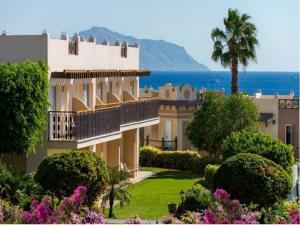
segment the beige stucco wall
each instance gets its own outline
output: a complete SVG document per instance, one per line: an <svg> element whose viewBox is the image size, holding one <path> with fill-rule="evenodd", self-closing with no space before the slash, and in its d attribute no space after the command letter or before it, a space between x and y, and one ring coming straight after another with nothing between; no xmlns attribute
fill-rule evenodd
<svg viewBox="0 0 300 225"><path fill-rule="evenodd" d="M267 133L275 137L278 137L278 96L274 96L276 95L272 96L267 96L257 97L253 97L252 100L257 107L258 107L258 111L261 113L273 113L273 120L275 120L275 124L271 123L273 122L268 122L267 125L265 123L261 122L260 121L260 126L262 131Z"/></svg>
<svg viewBox="0 0 300 225"><path fill-rule="evenodd" d="M298 160L299 160L299 144L300 140L299 127L299 109L279 109L279 125L278 136L285 144L285 126L288 125L292 125L292 144L295 148L295 155Z"/></svg>
<svg viewBox="0 0 300 225"><path fill-rule="evenodd" d="M159 99L164 100L188 100L192 101L197 99L197 90L193 87L187 84L184 84L180 86L175 86L170 83L168 83L161 87L158 89L158 95Z"/></svg>

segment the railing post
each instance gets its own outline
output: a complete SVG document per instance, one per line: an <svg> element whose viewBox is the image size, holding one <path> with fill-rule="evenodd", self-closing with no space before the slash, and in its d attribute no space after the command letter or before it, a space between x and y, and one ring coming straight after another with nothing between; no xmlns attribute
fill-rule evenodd
<svg viewBox="0 0 300 225"><path fill-rule="evenodd" d="M166 148L165 147L165 140L163 136L162 138L162 149Z"/></svg>
<svg viewBox="0 0 300 225"><path fill-rule="evenodd" d="M174 140L175 144L175 150L179 149L178 148L178 144L177 135Z"/></svg>
<svg viewBox="0 0 300 225"><path fill-rule="evenodd" d="M149 135L147 135L146 140L146 144L148 147L149 143Z"/></svg>

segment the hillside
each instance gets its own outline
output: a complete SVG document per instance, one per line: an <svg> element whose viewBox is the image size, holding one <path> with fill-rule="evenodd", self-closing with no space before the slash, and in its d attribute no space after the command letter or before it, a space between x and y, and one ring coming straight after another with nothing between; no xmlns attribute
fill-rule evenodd
<svg viewBox="0 0 300 225"><path fill-rule="evenodd" d="M90 29L79 32L79 35L87 38L91 35L94 35L96 37L97 43L101 43L105 39L113 43L116 40L122 41L126 40L129 44L138 43L140 46L140 68L145 69L161 71L205 71L209 70L206 66L196 61L188 54L184 48L173 43L168 42L163 40L139 39L134 37L121 34L110 30L104 27L95 27L95 26Z"/></svg>

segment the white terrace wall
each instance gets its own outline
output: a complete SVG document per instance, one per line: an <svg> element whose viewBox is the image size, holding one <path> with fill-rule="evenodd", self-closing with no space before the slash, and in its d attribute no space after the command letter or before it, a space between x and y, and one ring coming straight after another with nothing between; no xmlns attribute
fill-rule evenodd
<svg viewBox="0 0 300 225"><path fill-rule="evenodd" d="M65 69L88 70L98 69L131 70L135 70L139 69L139 46L134 47L128 46L127 49L127 57L121 57L121 42L119 46L103 45L96 44L95 42L81 41L78 42L78 55L69 55L69 40L57 39L52 39L46 34L41 35L0 35L0 63L13 62L21 62L27 59L36 60L44 60L49 66L51 71L62 71Z"/></svg>

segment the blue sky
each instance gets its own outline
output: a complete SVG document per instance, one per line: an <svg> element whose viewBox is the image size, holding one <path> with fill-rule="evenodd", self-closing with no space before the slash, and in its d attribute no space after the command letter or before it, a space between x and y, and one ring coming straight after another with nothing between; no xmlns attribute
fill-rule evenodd
<svg viewBox="0 0 300 225"><path fill-rule="evenodd" d="M299 26L299 0L126 0L53 0L49 1L41 0L1 0L0 13L0 30L7 29L10 34L40 34L45 27L52 36L58 36L63 30L71 34L94 26L104 26L118 32L140 38L163 39L184 46L190 55L213 70L225 70L218 64L213 62L210 58L213 44L210 38L210 31L217 26L222 26L222 22L227 13L228 8L236 8L243 12L250 14L259 31L258 36L261 45L257 51L258 63L249 65L248 70L257 71L299 71Z"/></svg>

